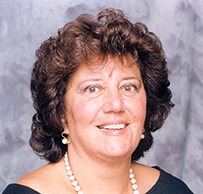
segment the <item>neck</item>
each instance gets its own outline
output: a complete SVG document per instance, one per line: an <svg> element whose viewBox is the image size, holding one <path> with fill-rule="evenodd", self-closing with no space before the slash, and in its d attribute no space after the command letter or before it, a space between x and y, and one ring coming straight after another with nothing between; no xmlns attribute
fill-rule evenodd
<svg viewBox="0 0 203 194"><path fill-rule="evenodd" d="M99 194L101 193L103 194L108 193L115 194L113 193L119 194L123 193L127 194L127 193L131 194L132 192L131 185L129 177L129 171L131 164L131 159L130 157L125 160L116 160L107 159L109 160L97 159L87 156L83 157L79 155L81 154L73 154L76 152L71 152L71 150L69 150L68 156L71 168L84 193L92 194L95 193Z"/></svg>

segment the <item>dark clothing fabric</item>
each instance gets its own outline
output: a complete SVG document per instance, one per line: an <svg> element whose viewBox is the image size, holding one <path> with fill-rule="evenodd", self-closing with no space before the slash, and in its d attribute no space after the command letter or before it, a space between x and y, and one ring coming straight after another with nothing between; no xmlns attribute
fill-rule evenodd
<svg viewBox="0 0 203 194"><path fill-rule="evenodd" d="M187 186L184 182L168 173L164 171L158 167L153 167L160 171L160 176L157 182L156 183L146 194L193 194L193 193Z"/></svg>
<svg viewBox="0 0 203 194"><path fill-rule="evenodd" d="M2 194L38 194L40 193L28 187L22 185L16 184L10 184L10 186L9 184L5 190L4 190Z"/></svg>
<svg viewBox="0 0 203 194"><path fill-rule="evenodd" d="M153 167L156 169L160 171L160 176L157 182L156 183L146 194L193 194L193 192L188 188L184 182L168 173L164 171L158 167ZM17 184L11 184L7 186L7 187L3 192L2 194L39 194L38 192L28 187Z"/></svg>

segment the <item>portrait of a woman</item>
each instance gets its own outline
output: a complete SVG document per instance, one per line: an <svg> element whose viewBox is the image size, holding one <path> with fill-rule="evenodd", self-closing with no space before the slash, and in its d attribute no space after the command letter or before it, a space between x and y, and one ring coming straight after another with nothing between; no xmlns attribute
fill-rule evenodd
<svg viewBox="0 0 203 194"><path fill-rule="evenodd" d="M159 166L151 167L141 164L137 161L151 148L153 141L152 133L161 128L174 105L172 101L172 93L169 87L170 83L168 77L169 72L164 51L159 38L142 23L132 23L127 19L122 11L115 9L105 9L99 13L97 17L87 14L81 15L75 20L68 23L58 31L58 35L45 40L36 53L37 59L33 67L30 85L35 112L32 122L30 144L35 153L50 163L24 176L13 184L8 185L2 194L20 193L41 194L108 194L191 194L192 192L184 182L161 169Z"/></svg>

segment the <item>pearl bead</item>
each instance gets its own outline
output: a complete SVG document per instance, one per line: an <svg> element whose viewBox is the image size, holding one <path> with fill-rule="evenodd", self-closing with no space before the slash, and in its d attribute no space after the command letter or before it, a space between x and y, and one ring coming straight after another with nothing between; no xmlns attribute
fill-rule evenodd
<svg viewBox="0 0 203 194"><path fill-rule="evenodd" d="M78 185L76 185L75 188L76 191L80 191L80 186Z"/></svg>
<svg viewBox="0 0 203 194"><path fill-rule="evenodd" d="M132 187L133 190L135 190L139 187L135 184L133 184Z"/></svg>
<svg viewBox="0 0 203 194"><path fill-rule="evenodd" d="M74 179L76 178L72 175L68 178L72 181L76 180Z"/></svg>
<svg viewBox="0 0 203 194"><path fill-rule="evenodd" d="M132 193L134 194L139 194L139 191L137 190Z"/></svg>
<svg viewBox="0 0 203 194"><path fill-rule="evenodd" d="M133 177L131 180L132 185L133 184L137 183L136 182L136 181Z"/></svg>
<svg viewBox="0 0 203 194"><path fill-rule="evenodd" d="M134 174L130 173L129 176L130 179L134 178Z"/></svg>
<svg viewBox="0 0 203 194"><path fill-rule="evenodd" d="M67 173L69 176L72 175L72 171L70 170L68 170Z"/></svg>
<svg viewBox="0 0 203 194"><path fill-rule="evenodd" d="M68 140L66 139L62 139L62 142L63 144L67 144Z"/></svg>
<svg viewBox="0 0 203 194"><path fill-rule="evenodd" d="M76 180L75 179L72 183L73 186L77 186L77 184L78 184Z"/></svg>
<svg viewBox="0 0 203 194"><path fill-rule="evenodd" d="M67 166L66 169L68 172L70 170L70 166Z"/></svg>

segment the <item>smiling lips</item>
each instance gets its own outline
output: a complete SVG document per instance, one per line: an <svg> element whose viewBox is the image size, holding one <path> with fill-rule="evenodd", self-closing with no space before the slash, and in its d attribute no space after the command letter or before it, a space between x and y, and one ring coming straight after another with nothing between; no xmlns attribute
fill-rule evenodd
<svg viewBox="0 0 203 194"><path fill-rule="evenodd" d="M121 130L127 126L127 124L114 124L112 125L105 125L97 126L98 128L104 131L112 131Z"/></svg>

